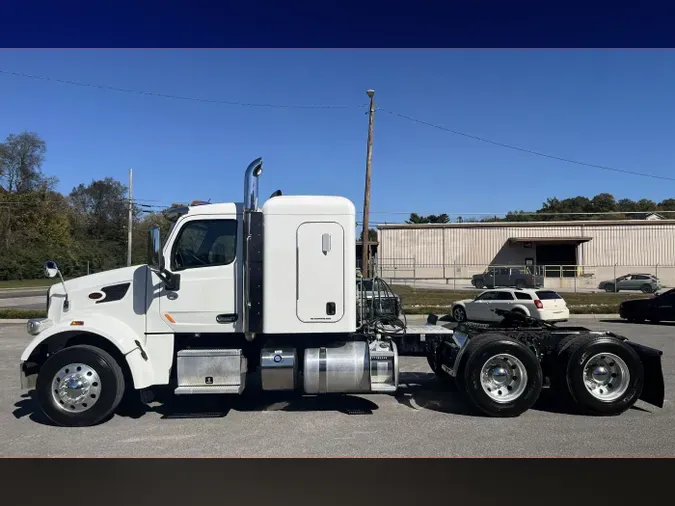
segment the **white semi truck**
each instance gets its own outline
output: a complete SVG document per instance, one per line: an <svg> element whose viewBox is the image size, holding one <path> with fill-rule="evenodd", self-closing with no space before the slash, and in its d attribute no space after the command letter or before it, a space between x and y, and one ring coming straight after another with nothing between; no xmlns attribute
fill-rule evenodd
<svg viewBox="0 0 675 506"><path fill-rule="evenodd" d="M149 403L157 389L176 395L214 394L239 395L251 384L265 391L300 391L307 395L353 393L394 393L399 386L399 347L426 352L431 369L443 380L452 380L473 406L490 416L517 416L534 405L546 383L594 414L619 414L641 399L662 407L664 394L660 352L612 334L573 327L556 327L524 317L506 314L502 323L490 326L462 325L454 331L436 325L433 314L425 326L408 327L397 318L372 311L364 316L364 304L358 305L355 250L355 208L348 199L332 196L286 196L275 193L259 208L258 179L262 171L262 159L257 159L246 168L244 202L196 205L172 210L167 215L174 223L163 242L156 227L150 231L147 265L122 268L64 281L55 261L45 262L45 275L61 279L47 294L47 317L27 322L32 339L20 358L21 388L32 389L44 414L58 426L89 426L108 420L128 395Z"/></svg>

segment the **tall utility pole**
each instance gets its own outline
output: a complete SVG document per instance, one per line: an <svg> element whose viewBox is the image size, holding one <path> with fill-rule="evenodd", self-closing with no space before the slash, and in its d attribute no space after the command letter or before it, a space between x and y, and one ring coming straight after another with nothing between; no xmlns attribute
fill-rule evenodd
<svg viewBox="0 0 675 506"><path fill-rule="evenodd" d="M370 99L369 114L369 120L367 146L366 173L365 180L364 202L363 215L362 248L362 264L361 268L363 277L369 277L369 214L370 204L371 182L372 149L373 137L373 127L375 107L374 96L374 90L370 89L366 91Z"/></svg>
<svg viewBox="0 0 675 506"><path fill-rule="evenodd" d="M127 266L131 266L132 258L132 237L133 215L132 185L132 170L130 167L129 172L128 205L128 241L127 262Z"/></svg>

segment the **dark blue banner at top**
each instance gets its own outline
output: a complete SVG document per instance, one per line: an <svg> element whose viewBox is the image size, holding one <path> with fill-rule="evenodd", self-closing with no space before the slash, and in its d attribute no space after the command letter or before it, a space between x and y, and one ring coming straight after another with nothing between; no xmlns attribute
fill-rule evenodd
<svg viewBox="0 0 675 506"><path fill-rule="evenodd" d="M585 48L658 48L675 47L672 8L665 1L655 7L646 2L628 4L589 2L576 4L572 2L466 1L419 0L394 2L372 1L257 1L141 0L131 1L5 0L0 11L0 46L7 48Z"/></svg>

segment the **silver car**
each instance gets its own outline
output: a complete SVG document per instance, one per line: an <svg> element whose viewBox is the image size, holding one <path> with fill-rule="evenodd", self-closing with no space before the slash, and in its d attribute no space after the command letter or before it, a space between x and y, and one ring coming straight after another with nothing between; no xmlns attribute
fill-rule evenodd
<svg viewBox="0 0 675 506"><path fill-rule="evenodd" d="M604 281L599 284L599 289L605 290L607 292L618 292L622 290L638 290L644 293L653 293L661 289L662 285L656 276L649 274L628 274L612 280Z"/></svg>

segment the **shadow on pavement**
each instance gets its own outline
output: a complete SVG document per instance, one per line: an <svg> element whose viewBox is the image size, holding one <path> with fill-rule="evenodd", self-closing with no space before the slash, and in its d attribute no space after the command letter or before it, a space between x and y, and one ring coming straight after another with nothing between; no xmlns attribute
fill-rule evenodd
<svg viewBox="0 0 675 506"><path fill-rule="evenodd" d="M630 322L626 320L620 319L602 319L598 322L604 323L621 324L639 325L658 326L671 327L675 327L675 322L664 322L654 323L647 321L642 323Z"/></svg>
<svg viewBox="0 0 675 506"><path fill-rule="evenodd" d="M138 418L149 412L154 412L162 415L162 419L191 418L220 418L225 416L232 410L242 412L255 412L272 411L295 412L332 411L352 415L369 415L379 408L373 401L350 395L341 395L303 396L290 394L266 393L254 395L243 395L239 397L209 396L205 395L184 397L174 397L162 403L155 403L148 405L137 402L118 410L118 416Z"/></svg>
<svg viewBox="0 0 675 506"><path fill-rule="evenodd" d="M34 398L35 392L34 390L27 393L22 394L20 400L14 404L15 409L12 413L16 419L20 419L28 416L30 420L41 425L55 426L42 412L39 408L36 400Z"/></svg>
<svg viewBox="0 0 675 506"><path fill-rule="evenodd" d="M142 403L137 398L129 399L118 408L116 415L125 418L139 419L148 413L157 413L164 419L207 418L224 418L232 410L242 412L296 412L331 411L351 415L371 415L378 409L378 405L368 399L354 395L341 394L313 396L273 392L258 393L253 392L237 397L226 397L217 395L182 396L171 396L164 402ZM393 396L400 405L415 410L427 410L456 415L483 417L486 416L468 404L457 390L453 382L439 379L431 372L404 372L400 374L399 389ZM15 405L14 415L17 420L28 416L31 421L44 425L55 426L39 409L33 392L23 395ZM557 414L586 416L574 407L561 402L546 388L532 410ZM651 413L651 411L634 405L631 410Z"/></svg>

